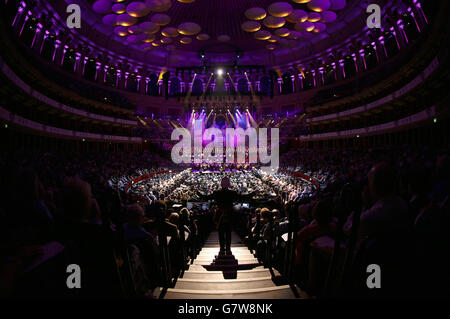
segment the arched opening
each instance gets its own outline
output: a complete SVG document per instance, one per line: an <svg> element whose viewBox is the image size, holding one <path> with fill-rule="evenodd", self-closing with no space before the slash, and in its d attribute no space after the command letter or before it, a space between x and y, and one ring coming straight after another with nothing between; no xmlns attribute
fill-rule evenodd
<svg viewBox="0 0 450 319"><path fill-rule="evenodd" d="M386 35L385 36L385 45L388 57L390 58L394 56L398 53L399 53L399 49L397 41L395 35L391 32L390 32Z"/></svg>
<svg viewBox="0 0 450 319"><path fill-rule="evenodd" d="M42 48L41 55L44 59L48 61L52 61L53 60L53 56L55 49L55 38L54 36L50 36L45 39L43 45L42 43Z"/></svg>
<svg viewBox="0 0 450 319"><path fill-rule="evenodd" d="M332 65L328 66L324 69L324 84L327 85L333 84L336 80L336 74L334 69Z"/></svg>
<svg viewBox="0 0 450 319"><path fill-rule="evenodd" d="M117 73L116 69L113 67L111 67L107 69L105 76L105 85L112 87L116 87Z"/></svg>
<svg viewBox="0 0 450 319"><path fill-rule="evenodd" d="M179 95L181 92L181 84L180 80L176 77L174 77L170 79L169 95L171 96L171 97Z"/></svg>
<svg viewBox="0 0 450 319"><path fill-rule="evenodd" d="M157 96L159 95L158 81L158 77L156 74L152 74L149 76L149 80L147 88L147 92L146 92L148 95Z"/></svg>
<svg viewBox="0 0 450 319"><path fill-rule="evenodd" d="M293 84L290 72L285 72L282 76L281 93L284 94L288 94L293 93Z"/></svg>
<svg viewBox="0 0 450 319"><path fill-rule="evenodd" d="M203 93L203 82L199 79L195 79L195 80L193 84L191 93L195 95L199 95Z"/></svg>
<svg viewBox="0 0 450 319"><path fill-rule="evenodd" d="M129 75L127 79L126 88L128 91L133 92L137 92L138 85L138 81L135 75Z"/></svg>
<svg viewBox="0 0 450 319"><path fill-rule="evenodd" d="M84 67L84 72L83 77L88 80L95 81L96 69L96 63L94 59L89 59L86 63Z"/></svg>
<svg viewBox="0 0 450 319"><path fill-rule="evenodd" d="M63 64L62 66L64 70L68 71L73 73L75 70L74 71L76 61L76 57L75 53L73 49L70 49L65 52Z"/></svg>
<svg viewBox="0 0 450 319"><path fill-rule="evenodd" d="M242 78L238 80L238 92L242 94L248 94L248 82L246 78Z"/></svg>
<svg viewBox="0 0 450 319"><path fill-rule="evenodd" d="M260 93L265 96L270 96L271 94L271 86L272 84L269 76L263 76L260 80Z"/></svg>
<svg viewBox="0 0 450 319"><path fill-rule="evenodd" d="M356 65L354 60L352 56L348 55L344 60L344 64L345 78L348 79L352 77L356 74Z"/></svg>

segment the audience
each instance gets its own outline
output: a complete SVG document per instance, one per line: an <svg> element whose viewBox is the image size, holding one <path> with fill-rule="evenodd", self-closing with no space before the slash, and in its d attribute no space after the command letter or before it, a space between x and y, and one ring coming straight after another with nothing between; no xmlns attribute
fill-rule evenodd
<svg viewBox="0 0 450 319"><path fill-rule="evenodd" d="M80 265L84 271L82 292L65 292L61 296L85 298L131 296L152 297L154 288L167 284L167 279L176 278L189 260L194 258L210 230L212 205L187 205L200 200L198 193L207 195L219 189L221 178L229 177L232 189L240 193L251 193L253 198L237 208L241 213L236 215L239 233L247 237L250 248L255 249L259 260L283 271L289 246L287 234L291 230L294 235L294 272L309 272L308 268L299 267L315 256L308 254L311 243L328 253L333 251L333 242L338 240L355 258L349 260L351 266L360 265L375 253L374 247L384 247L383 257L397 260L390 247L380 246L393 238L402 245L402 258L407 254L420 271L416 276L420 286L430 290L449 281L445 271L447 264L440 259L449 242L447 229L449 225L448 204L449 185L448 150L437 151L426 147L420 149L398 147L360 151L352 149L336 150L294 150L282 155L283 170L267 172L256 167L225 168L207 167L196 169L175 167L163 157L152 152L131 152L74 154L19 152L1 155L0 160L3 191L0 210L2 233L0 283L1 296L16 296L25 295L25 281L36 284L36 289L29 289L27 293L34 293L43 287L51 294L61 293L65 289L51 285L54 276L67 275L60 267L67 262ZM63 245L41 266L33 266L44 250L55 242ZM171 257L169 270L165 262L165 246ZM329 238L332 243L324 244L320 238ZM347 197L339 195L344 187L348 193ZM148 177L139 182L132 182L141 176Z"/></svg>

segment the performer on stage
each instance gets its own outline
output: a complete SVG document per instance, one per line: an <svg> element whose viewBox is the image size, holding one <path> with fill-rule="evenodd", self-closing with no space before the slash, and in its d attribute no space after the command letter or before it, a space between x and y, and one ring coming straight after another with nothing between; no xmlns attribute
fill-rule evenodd
<svg viewBox="0 0 450 319"><path fill-rule="evenodd" d="M251 199L255 192L249 194L243 195L229 189L231 185L229 177L223 177L221 181L221 189L216 191L209 195L200 195L201 198L207 200L214 200L219 208L214 215L213 220L219 232L220 254L225 254L231 255L231 235L232 221L233 203L240 201L245 201Z"/></svg>

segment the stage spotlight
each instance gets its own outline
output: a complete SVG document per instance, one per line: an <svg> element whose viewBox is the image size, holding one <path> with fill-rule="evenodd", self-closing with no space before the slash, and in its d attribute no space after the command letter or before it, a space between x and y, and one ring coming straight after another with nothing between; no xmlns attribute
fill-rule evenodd
<svg viewBox="0 0 450 319"><path fill-rule="evenodd" d="M221 76L223 75L223 69L218 69L217 72L218 75Z"/></svg>

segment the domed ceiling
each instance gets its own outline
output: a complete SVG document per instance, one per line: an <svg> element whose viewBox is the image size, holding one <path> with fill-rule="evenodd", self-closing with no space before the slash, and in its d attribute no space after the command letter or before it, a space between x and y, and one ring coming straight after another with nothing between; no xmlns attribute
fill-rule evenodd
<svg viewBox="0 0 450 319"><path fill-rule="evenodd" d="M142 50L154 50L161 47L180 50L197 51L206 48L211 52L219 53L239 50L248 51L261 49L272 50L282 47L294 47L302 42L309 41L326 33L328 28L341 19L342 13L352 0L292 0L280 1L258 0L96 0L89 1L89 5L103 25L116 35L123 44Z"/></svg>

